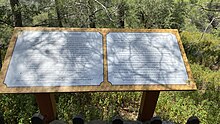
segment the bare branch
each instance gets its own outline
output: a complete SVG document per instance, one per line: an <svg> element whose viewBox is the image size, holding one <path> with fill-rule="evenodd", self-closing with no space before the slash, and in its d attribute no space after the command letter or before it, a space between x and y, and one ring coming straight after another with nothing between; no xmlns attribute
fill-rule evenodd
<svg viewBox="0 0 220 124"><path fill-rule="evenodd" d="M100 2L97 0L93 0L96 2L101 5L104 9L108 17L112 22L113 20L110 16L109 11L108 11L106 6L105 6Z"/></svg>
<svg viewBox="0 0 220 124"><path fill-rule="evenodd" d="M0 23L5 24L9 26L14 27L12 26L14 25L9 22L3 21L5 20L0 20Z"/></svg>
<svg viewBox="0 0 220 124"><path fill-rule="evenodd" d="M204 35L206 32L208 28L216 19L220 19L220 17L213 17L212 19L203 32L200 39L198 40L201 41L203 39Z"/></svg>

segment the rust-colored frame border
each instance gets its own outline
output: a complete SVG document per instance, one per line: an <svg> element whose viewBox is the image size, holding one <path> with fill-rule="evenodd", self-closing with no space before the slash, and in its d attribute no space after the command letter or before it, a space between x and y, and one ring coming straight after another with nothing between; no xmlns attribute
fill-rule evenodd
<svg viewBox="0 0 220 124"><path fill-rule="evenodd" d="M82 92L109 91L153 91L184 90L196 90L196 85L193 80L192 74L186 55L179 35L178 30L174 29L121 29L99 28L55 28L33 27L16 27L15 29L8 48L4 61L0 75L0 93L30 93L51 92ZM27 30L34 31L68 31L89 32L100 32L103 36L103 55L104 53L103 60L103 65L104 81L99 85L101 86L51 86L23 87L8 88L4 83L3 84L7 71L13 52L16 41L18 36L20 32L25 30L26 32ZM182 56L187 72L189 81L185 84L171 84L163 85L165 84L145 85L111 85L108 81L108 75L107 50L106 35L110 32L136 32L140 33L143 32L148 33L146 32L165 33L171 33L175 35L177 39Z"/></svg>

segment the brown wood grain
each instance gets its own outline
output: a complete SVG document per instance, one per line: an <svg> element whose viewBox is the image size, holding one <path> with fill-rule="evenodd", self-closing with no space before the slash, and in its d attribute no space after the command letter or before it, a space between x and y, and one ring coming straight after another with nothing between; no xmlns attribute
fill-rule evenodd
<svg viewBox="0 0 220 124"><path fill-rule="evenodd" d="M141 122L149 121L153 116L156 106L158 98L159 97L160 91L147 91L143 92L142 96L141 103L139 111L138 120L143 121Z"/></svg>
<svg viewBox="0 0 220 124"><path fill-rule="evenodd" d="M40 110L40 113L44 116L44 120L45 124L49 124L47 123L54 121L52 120L56 120L56 104L54 94L46 93L37 93L39 94L34 94L36 99L36 101Z"/></svg>

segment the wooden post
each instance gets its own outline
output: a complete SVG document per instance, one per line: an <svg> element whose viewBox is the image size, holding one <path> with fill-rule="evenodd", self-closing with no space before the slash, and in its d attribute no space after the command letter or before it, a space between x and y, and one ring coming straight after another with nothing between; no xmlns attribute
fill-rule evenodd
<svg viewBox="0 0 220 124"><path fill-rule="evenodd" d="M40 113L43 115L44 119L44 120L46 124L56 119L56 104L54 94L46 93L41 93L39 94L35 94L36 99L38 106L40 110Z"/></svg>
<svg viewBox="0 0 220 124"><path fill-rule="evenodd" d="M138 120L143 121L141 122L148 121L149 121L153 116L156 106L160 91L144 91L142 95L141 103L139 113Z"/></svg>

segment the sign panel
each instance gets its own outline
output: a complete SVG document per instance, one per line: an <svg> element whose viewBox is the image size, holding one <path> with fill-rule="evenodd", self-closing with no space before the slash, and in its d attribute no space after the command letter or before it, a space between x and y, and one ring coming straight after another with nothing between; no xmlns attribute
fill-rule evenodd
<svg viewBox="0 0 220 124"><path fill-rule="evenodd" d="M171 29L113 29L103 28L99 29L87 28L46 28L23 27L19 28L16 28L12 37L5 57L0 76L0 93L29 93L52 92L78 92L101 91L122 91L173 90L195 90L196 88L188 62L177 30Z"/></svg>
<svg viewBox="0 0 220 124"><path fill-rule="evenodd" d="M108 70L108 80L114 85L118 85L125 84L123 85L154 84L186 84L188 79L187 71L186 70L182 57L177 40L176 36L170 33L124 33L116 32L114 33L109 33L107 36Z"/></svg>
<svg viewBox="0 0 220 124"><path fill-rule="evenodd" d="M55 31L47 32L49 31L24 31L20 34L19 34L17 39L13 53L6 76L4 83L9 87L40 86L61 86L94 85L99 85L103 80L103 71L102 40L102 35L97 32L77 32Z"/></svg>

